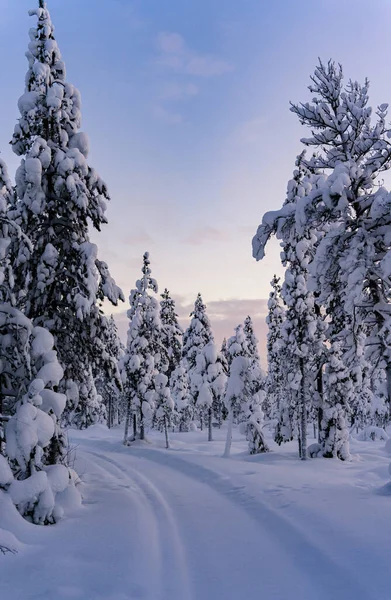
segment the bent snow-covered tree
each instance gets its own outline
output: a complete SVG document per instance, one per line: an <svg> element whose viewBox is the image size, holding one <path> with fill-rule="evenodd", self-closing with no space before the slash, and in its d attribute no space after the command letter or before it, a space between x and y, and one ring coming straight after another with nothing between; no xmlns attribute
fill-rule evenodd
<svg viewBox="0 0 391 600"><path fill-rule="evenodd" d="M23 157L16 174L16 200L12 209L15 219L32 243L32 251L15 257L15 288L18 304L35 325L47 327L53 335L59 360L64 369L63 391L67 394L66 418L87 426L99 417L92 408L96 400L96 391L91 379L99 372L111 370L113 364L106 360L104 349L104 318L100 306L105 298L115 304L124 297L110 275L106 264L98 259L96 246L90 242L88 228L90 224L97 230L106 222L105 211L109 195L105 184L87 162L89 145L87 136L79 130L81 118L79 91L65 80L65 67L54 36L54 30L45 2L39 0L39 7L29 13L37 18L37 27L30 30L30 42L27 54L29 66L26 78L26 88L18 103L21 115L15 129L12 141L13 152Z"/></svg>

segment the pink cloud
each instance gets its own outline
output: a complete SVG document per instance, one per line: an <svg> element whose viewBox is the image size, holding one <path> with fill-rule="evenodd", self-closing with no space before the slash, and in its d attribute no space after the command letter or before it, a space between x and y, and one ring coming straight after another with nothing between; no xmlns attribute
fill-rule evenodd
<svg viewBox="0 0 391 600"><path fill-rule="evenodd" d="M184 239L183 238L183 243L194 245L200 245L206 242L218 242L227 241L231 238L226 232L222 231L210 226L201 226L196 228Z"/></svg>

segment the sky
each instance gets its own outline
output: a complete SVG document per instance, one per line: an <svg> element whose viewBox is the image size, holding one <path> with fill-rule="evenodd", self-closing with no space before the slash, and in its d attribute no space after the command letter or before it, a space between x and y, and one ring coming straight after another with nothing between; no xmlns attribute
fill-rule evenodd
<svg viewBox="0 0 391 600"><path fill-rule="evenodd" d="M48 5L56 30L56 37L67 68L67 79L82 92L83 130L90 136L90 163L107 183L112 199L107 212L109 223L99 234L90 234L126 297L140 274L143 252L149 250L153 276L157 279L161 292L167 286L175 300L184 327L198 291L202 293L218 343L248 314L252 315L264 356L267 302L272 274L282 275L278 243L272 240L265 259L257 263L251 255L251 240L265 211L278 209L284 201L286 186L294 168L295 157L301 150L300 138L307 134L289 110L289 103L310 100L307 84L319 57L341 62L346 78L371 80L370 98L373 106L391 100L391 79L389 75L391 0L239 0L48 0ZM18 115L17 100L23 91L29 28L35 24L27 10L36 6L35 0L0 0L0 53L2 61L0 128L0 149L12 176L19 162L8 145ZM126 331L126 305L114 310L122 334Z"/></svg>

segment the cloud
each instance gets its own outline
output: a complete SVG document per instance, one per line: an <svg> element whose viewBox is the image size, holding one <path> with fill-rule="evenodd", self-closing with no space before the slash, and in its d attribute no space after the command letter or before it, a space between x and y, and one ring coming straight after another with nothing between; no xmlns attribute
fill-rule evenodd
<svg viewBox="0 0 391 600"><path fill-rule="evenodd" d="M155 242L150 235L144 230L140 230L135 232L135 231L127 233L121 237L121 242L129 246L133 246L138 245L143 243L146 244L152 244Z"/></svg>
<svg viewBox="0 0 391 600"><path fill-rule="evenodd" d="M155 106L153 109L153 114L155 118L160 120L163 122L171 124L179 124L183 122L183 116L179 113L171 111L161 106Z"/></svg>
<svg viewBox="0 0 391 600"><path fill-rule="evenodd" d="M196 84L190 83L166 82L162 87L161 94L161 98L167 100L181 100L193 97L198 94L199 90Z"/></svg>
<svg viewBox="0 0 391 600"><path fill-rule="evenodd" d="M128 29L133 30L137 30L145 26L145 22L138 16L136 8L136 3L129 0L124 1L122 0L111 0L110 6L110 10L120 18L122 23L126 25Z"/></svg>
<svg viewBox="0 0 391 600"><path fill-rule="evenodd" d="M266 368L266 346L267 326L265 320L267 313L267 299L229 299L206 302L208 315L210 320L216 343L219 347L224 337L228 338L233 335L235 327L239 324L243 322L247 315L250 315L253 321L255 333L258 339L258 344L261 357L262 366ZM190 320L189 316L194 307L194 303L189 303L183 296L177 295L172 295L176 303L176 311L178 315L180 324L184 329L188 327ZM125 311L114 315L122 340L126 341L126 333L128 326L128 319Z"/></svg>
<svg viewBox="0 0 391 600"><path fill-rule="evenodd" d="M160 52L157 63L161 65L181 73L201 77L211 77L221 75L232 70L232 64L220 58L213 55L198 53L188 48L183 37L180 34L171 32L160 32L157 38L157 45Z"/></svg>
<svg viewBox="0 0 391 600"><path fill-rule="evenodd" d="M205 242L218 242L227 241L231 238L226 232L222 231L210 226L201 226L192 230L188 236L183 239L183 243L194 245L201 245Z"/></svg>

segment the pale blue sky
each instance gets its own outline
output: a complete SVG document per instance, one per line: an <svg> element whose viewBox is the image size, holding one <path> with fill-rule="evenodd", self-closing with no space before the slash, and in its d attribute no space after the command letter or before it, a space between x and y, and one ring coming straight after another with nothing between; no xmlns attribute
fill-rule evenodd
<svg viewBox="0 0 391 600"><path fill-rule="evenodd" d="M91 143L90 162L109 184L112 200L108 213L110 223L95 240L126 295L138 276L142 252L150 250L153 271L162 289L166 286L179 298L183 315L199 290L211 308L211 318L220 339L251 309L263 338L265 303L253 301L267 297L273 271L280 272L277 243L273 245L264 262L256 264L251 255L251 239L264 211L280 207L304 132L289 111L289 100L307 99L307 85L318 56L342 62L346 76L361 80L367 75L371 81L371 98L374 104L391 100L391 86L389 74L391 4L390 0L273 0L105 0L49 0L48 4L56 30L56 36L67 67L68 79L81 90L83 105L83 128L89 135ZM0 47L3 69L1 89L0 147L12 173L19 162L8 145L17 115L17 100L23 90L29 27L34 25L26 10L35 6L34 0L0 0Z"/></svg>

